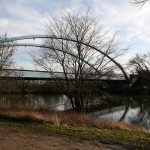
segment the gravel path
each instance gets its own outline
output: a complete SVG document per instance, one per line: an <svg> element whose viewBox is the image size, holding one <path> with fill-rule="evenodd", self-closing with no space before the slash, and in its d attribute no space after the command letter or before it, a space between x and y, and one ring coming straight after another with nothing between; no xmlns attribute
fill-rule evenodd
<svg viewBox="0 0 150 150"><path fill-rule="evenodd" d="M97 141L90 141L77 139L69 136L57 135L48 135L36 133L30 133L29 131L25 131L17 128L7 127L0 127L0 150L124 150L123 148L119 148L115 146L106 145L101 143Z"/></svg>

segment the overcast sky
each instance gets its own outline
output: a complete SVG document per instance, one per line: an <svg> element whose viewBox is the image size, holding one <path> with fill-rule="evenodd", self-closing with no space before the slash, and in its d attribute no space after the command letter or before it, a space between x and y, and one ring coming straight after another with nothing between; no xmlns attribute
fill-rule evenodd
<svg viewBox="0 0 150 150"><path fill-rule="evenodd" d="M106 27L110 29L112 33L117 32L121 42L126 46L130 46L129 52L124 56L126 60L137 53L142 53L146 52L150 50L150 16L149 18L150 12L150 4L148 3L142 8L131 5L128 0L0 0L0 33L1 35L7 32L10 37L27 35L40 34L45 34L45 30L44 25L48 19L58 16L62 10L66 9L71 10L77 10L81 9L83 10L89 7L91 8L93 16L99 16L106 26ZM25 62L25 59L29 59L27 55L24 56L24 62L20 59L16 57L15 59L18 65L28 65L28 62Z"/></svg>

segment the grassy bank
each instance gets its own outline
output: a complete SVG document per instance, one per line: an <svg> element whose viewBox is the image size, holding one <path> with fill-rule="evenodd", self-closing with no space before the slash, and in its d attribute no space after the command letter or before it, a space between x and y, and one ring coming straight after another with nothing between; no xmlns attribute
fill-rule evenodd
<svg viewBox="0 0 150 150"><path fill-rule="evenodd" d="M5 108L1 108L0 111L0 126L4 126L15 127L24 130L28 130L31 132L39 132L45 134L60 134L67 135L82 139L91 140L97 140L101 142L115 144L123 145L128 148L139 149L147 150L150 149L150 134L148 133L143 132L140 128L119 122L110 121L93 118L87 115L83 114L78 114L71 112L59 112L59 113L42 109L38 110L23 109L7 108L7 111Z"/></svg>

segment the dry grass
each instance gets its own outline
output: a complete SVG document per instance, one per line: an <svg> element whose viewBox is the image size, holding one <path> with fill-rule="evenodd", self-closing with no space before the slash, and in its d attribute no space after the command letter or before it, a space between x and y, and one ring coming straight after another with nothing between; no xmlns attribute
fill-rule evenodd
<svg viewBox="0 0 150 150"><path fill-rule="evenodd" d="M76 126L80 126L95 127L99 129L110 129L127 130L143 130L143 129L132 125L126 124L122 122L108 120L96 118L90 116L86 114L81 114L73 112L57 112L49 110L43 109L34 109L17 107L1 106L0 109L0 115L19 119L27 119L35 121L48 122L59 125L64 125L69 126L71 125Z"/></svg>

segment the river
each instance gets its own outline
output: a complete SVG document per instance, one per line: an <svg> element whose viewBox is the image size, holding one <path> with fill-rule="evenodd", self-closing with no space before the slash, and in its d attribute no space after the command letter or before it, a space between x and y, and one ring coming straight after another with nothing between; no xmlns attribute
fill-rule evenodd
<svg viewBox="0 0 150 150"><path fill-rule="evenodd" d="M150 131L150 96L148 95L129 96L117 95L109 97L109 98L103 95L104 96L95 96L91 99L90 104L90 108L92 108L89 114L93 116L115 120L120 120L130 124L134 124L143 127L148 131ZM69 109L71 109L71 105L69 100L67 96L66 95L52 94L40 94L20 95L6 95L2 94L4 95L0 95L0 104L1 106L5 105L14 106L20 106L32 108L41 108L52 109L57 111L61 111Z"/></svg>

